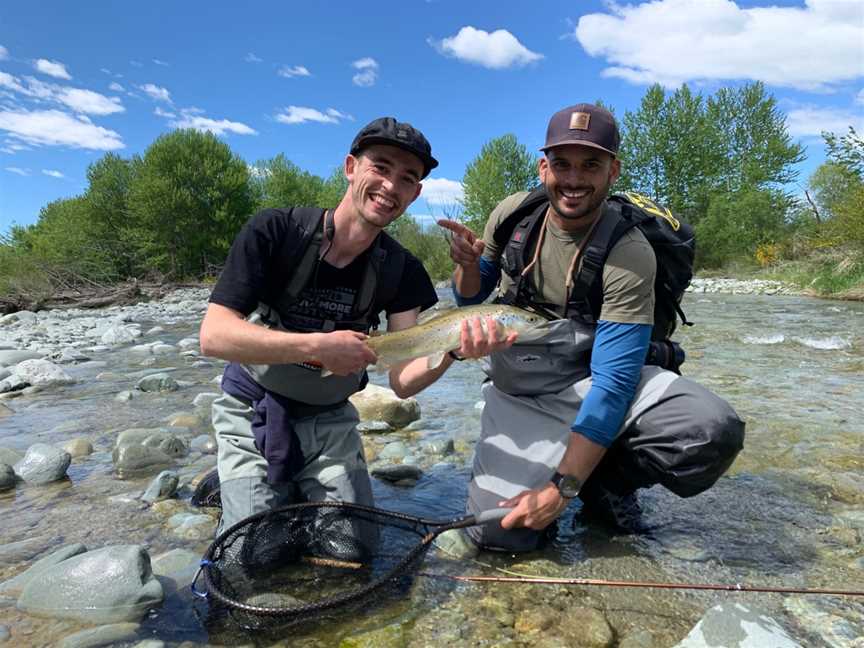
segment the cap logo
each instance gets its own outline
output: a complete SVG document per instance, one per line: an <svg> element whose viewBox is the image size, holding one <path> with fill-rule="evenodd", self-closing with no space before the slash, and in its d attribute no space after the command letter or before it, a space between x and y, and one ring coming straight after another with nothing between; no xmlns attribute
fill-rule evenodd
<svg viewBox="0 0 864 648"><path fill-rule="evenodd" d="M571 115L569 128L572 130L582 130L587 131L589 128L589 124L591 116L589 113L583 112L573 112Z"/></svg>
<svg viewBox="0 0 864 648"><path fill-rule="evenodd" d="M402 139L404 140L408 139L408 132L405 128L400 128L396 130L395 135L398 139Z"/></svg>

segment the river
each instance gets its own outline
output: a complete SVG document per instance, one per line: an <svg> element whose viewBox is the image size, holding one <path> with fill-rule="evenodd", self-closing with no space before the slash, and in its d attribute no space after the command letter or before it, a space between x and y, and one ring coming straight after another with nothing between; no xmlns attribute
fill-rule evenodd
<svg viewBox="0 0 864 648"><path fill-rule="evenodd" d="M426 569L432 572L440 561L452 572L496 575L502 570L562 577L864 589L864 303L828 301L794 295L689 294L685 301L685 312L697 325L680 329L677 338L688 352L683 372L729 400L747 423L746 446L728 473L709 492L683 501L658 487L641 493L640 500L650 532L637 536L615 536L580 519L576 502L560 521L557 539L545 550L525 556L482 555L458 565L430 556ZM119 430L174 425L190 438L210 432L205 408L192 406L195 395L215 391L222 364L172 352L143 359L126 346L91 351L80 345L89 360L62 366L77 382L1 401L12 413L0 417L0 446L22 453L33 443L61 444L76 436L88 438L95 452L72 461L66 480L42 486L22 484L0 494L0 546L30 538L51 538L45 548L81 542L91 549L114 544L141 544L153 557L179 547L203 554L209 537L182 537L168 529L165 516L124 495L145 489L153 474L119 481L114 473L111 452ZM840 597L621 588L461 584L420 577L408 599L355 619L329 623L278 644L310 646L364 646L587 645L567 623L587 619L611 630L611 646L658 648L676 645L715 602L741 600L779 621L803 646L858 646L864 631L864 602ZM375 441L404 440L425 475L410 489L373 479L379 507L445 518L462 513L472 443L479 433L479 392L482 374L476 362L456 363L446 376L417 397L423 417L408 428ZM257 639L206 624L207 606L182 588L144 618L127 647L149 638L168 646L243 645ZM38 618L21 612L0 597L0 624L10 646L52 646L84 627L68 620ZM135 341L174 344L196 334L201 311L174 311L172 316L136 321L143 332L158 324L162 329ZM143 372L166 368L182 387L176 392L138 394L128 402L114 399L119 392L132 389ZM416 443L454 440L455 454L429 458L412 450ZM211 466L213 455L194 451L177 465L191 472ZM0 563L0 581L16 576L35 556ZM195 511L177 501L168 512ZM384 385L384 375L372 374L372 382Z"/></svg>

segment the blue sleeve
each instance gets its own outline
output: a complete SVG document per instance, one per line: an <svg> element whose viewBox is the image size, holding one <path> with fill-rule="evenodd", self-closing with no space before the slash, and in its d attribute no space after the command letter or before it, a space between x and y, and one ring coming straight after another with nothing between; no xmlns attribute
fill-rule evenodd
<svg viewBox="0 0 864 648"><path fill-rule="evenodd" d="M600 320L598 324L593 345L591 362L592 384L572 426L571 430L606 448L610 447L618 433L635 393L647 353L652 327L647 324L626 324Z"/></svg>
<svg viewBox="0 0 864 648"><path fill-rule="evenodd" d="M462 306L479 304L485 301L495 288L500 277L500 267L495 263L481 256L479 264L480 266L481 286L478 294L472 297L462 297L456 290L455 283L451 283L451 286L454 298L458 306Z"/></svg>

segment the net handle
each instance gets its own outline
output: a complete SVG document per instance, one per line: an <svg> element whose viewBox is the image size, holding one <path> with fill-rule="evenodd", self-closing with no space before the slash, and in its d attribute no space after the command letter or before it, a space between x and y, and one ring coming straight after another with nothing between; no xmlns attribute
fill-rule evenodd
<svg viewBox="0 0 864 648"><path fill-rule="evenodd" d="M469 515L454 523L450 528L460 528L486 524L503 519L507 515L515 509L511 508L495 508L483 511L475 515Z"/></svg>

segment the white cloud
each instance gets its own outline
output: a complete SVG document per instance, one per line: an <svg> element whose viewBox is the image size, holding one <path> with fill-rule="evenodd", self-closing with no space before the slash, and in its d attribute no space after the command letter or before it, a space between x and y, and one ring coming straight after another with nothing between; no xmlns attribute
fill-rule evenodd
<svg viewBox="0 0 864 648"><path fill-rule="evenodd" d="M245 62L250 63L260 63L264 60L260 58L253 53L249 52L244 58Z"/></svg>
<svg viewBox="0 0 864 648"><path fill-rule="evenodd" d="M461 203L464 197L464 190L461 182L444 178L428 178L422 181L423 187L421 197L430 205L451 205Z"/></svg>
<svg viewBox="0 0 864 648"><path fill-rule="evenodd" d="M137 68L142 68L143 66L144 65L140 62L136 60L130 60L130 65Z"/></svg>
<svg viewBox="0 0 864 648"><path fill-rule="evenodd" d="M323 112L313 108L297 106L292 105L287 107L280 113L275 116L276 121L287 124L301 124L307 122L332 123L338 123L343 120L349 120L353 121L353 117L331 108Z"/></svg>
<svg viewBox="0 0 864 648"><path fill-rule="evenodd" d="M0 60L4 60L8 58L8 52L7 48L6 48L1 45L0 46Z"/></svg>
<svg viewBox="0 0 864 648"><path fill-rule="evenodd" d="M42 172L44 175L56 178L63 178L65 177L63 173L59 171L55 170L42 169Z"/></svg>
<svg viewBox="0 0 864 648"><path fill-rule="evenodd" d="M863 89L859 91L855 97L855 103L859 105L864 105L864 89Z"/></svg>
<svg viewBox="0 0 864 648"><path fill-rule="evenodd" d="M63 88L58 92L57 99L77 112L99 115L105 115L126 111L119 98L113 97L107 97L101 94L88 90L73 88Z"/></svg>
<svg viewBox="0 0 864 648"><path fill-rule="evenodd" d="M172 119L176 117L175 113L163 110L162 108L157 106L154 110L154 114L159 117L168 118Z"/></svg>
<svg viewBox="0 0 864 648"><path fill-rule="evenodd" d="M277 71L277 75L288 78L300 76L304 77L311 76L311 74L307 68L299 65L290 67L286 65L282 65Z"/></svg>
<svg viewBox="0 0 864 648"><path fill-rule="evenodd" d="M121 92L125 91L124 87L120 84L116 82L113 82L109 84L109 89L116 92Z"/></svg>
<svg viewBox="0 0 864 648"><path fill-rule="evenodd" d="M204 132L208 131L218 136L228 133L243 135L258 135L256 131L244 123L231 121L226 119L216 120L202 116L203 111L196 108L181 109L178 115L162 110L158 108L154 111L156 115L169 119L169 126L173 128L190 128Z"/></svg>
<svg viewBox="0 0 864 648"><path fill-rule="evenodd" d="M807 0L804 7L765 6L742 9L732 0L656 0L636 5L608 3L609 12L582 15L572 35L591 56L604 58L609 66L601 74L640 84L659 83L672 89L684 82L708 80L759 80L771 85L808 90L825 90L836 84L862 77L862 43L864 39L864 4L851 0Z"/></svg>
<svg viewBox="0 0 864 648"><path fill-rule="evenodd" d="M465 26L454 36L437 41L429 38L428 42L442 54L470 63L493 69L500 69L522 66L541 60L543 55L530 50L520 43L516 37L508 31L500 29L490 33L470 26Z"/></svg>
<svg viewBox="0 0 864 648"><path fill-rule="evenodd" d="M0 130L6 131L17 140L34 145L63 146L96 150L113 150L125 148L120 135L114 131L94 125L90 120L82 116L75 116L56 110L27 111L23 110L0 110Z"/></svg>
<svg viewBox="0 0 864 648"><path fill-rule="evenodd" d="M0 147L0 151L9 154L14 154L22 150L29 150L30 147L24 145L11 139L6 139L4 142L2 147Z"/></svg>
<svg viewBox="0 0 864 648"><path fill-rule="evenodd" d="M37 103L46 102L52 102L64 105L79 113L85 113L99 115L106 115L125 111L120 99L115 97L109 97L93 91L54 84L44 82L33 77L24 77L26 84L9 73L0 72L0 86L27 97L34 99Z"/></svg>
<svg viewBox="0 0 864 648"><path fill-rule="evenodd" d="M13 167L5 167L5 171L12 173L22 176L30 176L30 170L12 166Z"/></svg>
<svg viewBox="0 0 864 648"><path fill-rule="evenodd" d="M800 106L787 111L787 127L791 136L805 138L812 137L819 138L823 131L844 135L848 130L849 126L855 127L856 131L860 133L864 132L864 115L859 111L811 106Z"/></svg>
<svg viewBox="0 0 864 648"><path fill-rule="evenodd" d="M169 90L151 83L148 83L137 87L155 101L163 101L170 104L172 101Z"/></svg>
<svg viewBox="0 0 864 648"><path fill-rule="evenodd" d="M51 61L44 59L37 59L33 64L34 69L44 74L57 78L68 80L72 78L67 71L64 64L56 61Z"/></svg>
<svg viewBox="0 0 864 648"><path fill-rule="evenodd" d="M351 66L359 71L352 77L352 81L355 85L363 87L369 87L375 84L377 80L379 65L372 57L366 57L352 62Z"/></svg>
<svg viewBox="0 0 864 648"><path fill-rule="evenodd" d="M169 63L160 60L153 57L152 62L157 65L168 67Z"/></svg>

